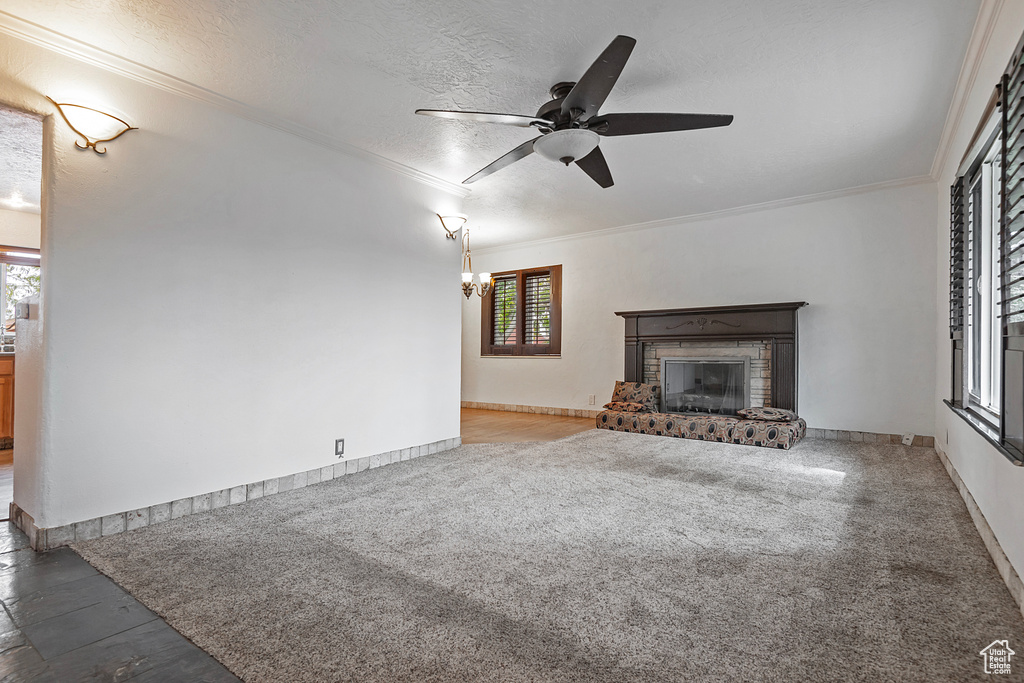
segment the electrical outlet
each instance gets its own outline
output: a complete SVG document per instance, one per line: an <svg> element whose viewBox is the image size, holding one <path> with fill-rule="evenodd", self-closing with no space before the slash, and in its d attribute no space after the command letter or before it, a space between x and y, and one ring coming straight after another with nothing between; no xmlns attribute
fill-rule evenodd
<svg viewBox="0 0 1024 683"><path fill-rule="evenodd" d="M595 405L596 403L596 395L589 395L588 400L589 405Z"/></svg>
<svg viewBox="0 0 1024 683"><path fill-rule="evenodd" d="M335 446L335 454L340 457L344 454L345 439L336 439Z"/></svg>
<svg viewBox="0 0 1024 683"><path fill-rule="evenodd" d="M915 435L911 433L907 433L902 436L902 441L903 445L911 446L913 442Z"/></svg>

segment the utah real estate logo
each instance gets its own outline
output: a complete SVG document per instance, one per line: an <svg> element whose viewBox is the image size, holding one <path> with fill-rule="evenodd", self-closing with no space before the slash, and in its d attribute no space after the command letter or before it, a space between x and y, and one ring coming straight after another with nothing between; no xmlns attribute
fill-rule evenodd
<svg viewBox="0 0 1024 683"><path fill-rule="evenodd" d="M1009 646L1008 640L995 640L979 653L984 659L984 673L989 674L1011 674L1011 657L1016 654Z"/></svg>

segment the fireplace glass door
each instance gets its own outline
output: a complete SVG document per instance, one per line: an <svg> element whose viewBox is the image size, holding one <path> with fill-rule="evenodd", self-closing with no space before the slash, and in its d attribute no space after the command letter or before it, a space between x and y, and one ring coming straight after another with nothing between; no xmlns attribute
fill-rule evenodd
<svg viewBox="0 0 1024 683"><path fill-rule="evenodd" d="M749 389L750 359L745 358L663 358L661 363L662 395L662 412L681 413L702 413L720 415L735 415L738 410L749 406Z"/></svg>

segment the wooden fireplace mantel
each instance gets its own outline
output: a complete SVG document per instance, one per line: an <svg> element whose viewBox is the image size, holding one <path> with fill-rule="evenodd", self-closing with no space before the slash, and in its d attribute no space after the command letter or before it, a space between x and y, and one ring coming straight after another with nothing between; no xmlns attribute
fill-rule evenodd
<svg viewBox="0 0 1024 683"><path fill-rule="evenodd" d="M771 402L773 407L797 411L797 311L808 302L779 303L619 312L615 314L625 319L625 381L642 381L644 344L659 342L690 341L704 340L711 341L761 340L771 344Z"/></svg>

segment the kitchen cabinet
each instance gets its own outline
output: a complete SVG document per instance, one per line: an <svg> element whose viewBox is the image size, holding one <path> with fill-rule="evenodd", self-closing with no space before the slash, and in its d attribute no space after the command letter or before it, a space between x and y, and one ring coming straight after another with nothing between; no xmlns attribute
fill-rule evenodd
<svg viewBox="0 0 1024 683"><path fill-rule="evenodd" d="M14 374L15 356L10 354L2 354L0 358L0 449L13 448L13 432L14 424L13 420L14 406Z"/></svg>

